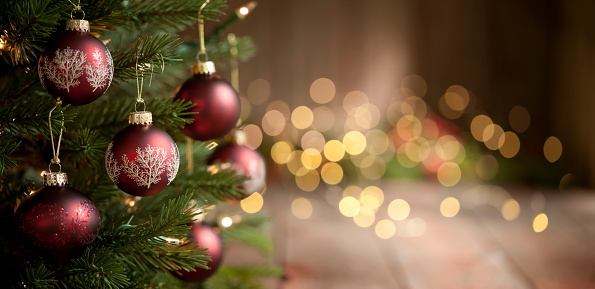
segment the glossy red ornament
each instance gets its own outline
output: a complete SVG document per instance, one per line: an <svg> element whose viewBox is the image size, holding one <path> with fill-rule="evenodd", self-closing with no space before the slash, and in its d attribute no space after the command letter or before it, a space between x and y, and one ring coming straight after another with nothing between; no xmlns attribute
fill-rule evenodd
<svg viewBox="0 0 595 289"><path fill-rule="evenodd" d="M179 270L178 273L173 273L176 277L184 281L191 282L204 281L215 273L218 269L222 260L223 254L223 244L220 236L215 232L213 227L207 224L200 222L193 223L189 233L189 240L192 242L197 242L200 248L207 248L209 252L207 255L212 259L206 265L211 269L206 269L195 267L195 272L188 272L183 270Z"/></svg>
<svg viewBox="0 0 595 289"><path fill-rule="evenodd" d="M196 105L187 111L198 113L189 116L195 120L190 124L186 124L182 129L183 133L196 140L203 141L208 141L221 138L231 131L235 127L240 115L240 102L238 94L230 84L219 76L214 74L214 66L211 61L206 63L212 65L212 70L203 70L195 68L197 64L193 67L194 76L185 82L177 89L175 98L190 101Z"/></svg>
<svg viewBox="0 0 595 289"><path fill-rule="evenodd" d="M165 189L176 176L179 166L179 152L176 144L169 134L160 128L152 124L152 116L150 112L143 111L130 113L130 125L115 135L106 152L105 165L109 176L119 189L129 194L137 196L148 196L153 195Z"/></svg>
<svg viewBox="0 0 595 289"><path fill-rule="evenodd" d="M84 246L93 242L99 232L101 221L100 214L95 205L90 199L80 192L67 186L66 173L46 173L44 177L45 186L26 198L20 205L15 214L16 224L18 229L34 247L40 249L56 262L62 264L79 252Z"/></svg>
<svg viewBox="0 0 595 289"><path fill-rule="evenodd" d="M44 50L39 61L38 70L41 82L51 96L62 99L63 103L78 106L92 102L102 95L110 86L113 75L114 67L110 52L101 41L89 33L89 23L85 20L69 20L67 24L67 31L49 44Z"/></svg>
<svg viewBox="0 0 595 289"><path fill-rule="evenodd" d="M230 143L217 147L208 160L208 164L218 164L223 169L233 169L238 175L251 178L243 182L242 187L247 195L251 195L255 192L259 192L264 187L266 175L266 167L262 156L256 151L244 145L232 143Z"/></svg>

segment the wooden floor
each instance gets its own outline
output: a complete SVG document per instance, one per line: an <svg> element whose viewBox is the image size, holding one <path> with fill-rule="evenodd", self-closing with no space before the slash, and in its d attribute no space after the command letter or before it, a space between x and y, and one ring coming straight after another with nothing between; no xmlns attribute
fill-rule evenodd
<svg viewBox="0 0 595 289"><path fill-rule="evenodd" d="M271 188L265 196L265 211L273 217L272 233L275 244L274 262L284 268L286 276L283 280L266 283L272 288L296 289L407 288L417 289L430 288L505 288L509 289L522 288L595 288L595 192L541 193L529 188L516 188L505 191L498 189L482 194L474 187L447 189L431 183L415 182L388 182L380 186L384 192L385 200L376 215L376 221L389 218L386 208L391 201L398 198L406 200L412 208L408 219L396 222L396 234L388 239L381 239L375 234L374 225L364 228L357 226L352 219L342 215L337 208L338 201L324 192L301 192L297 190ZM292 215L291 204L296 197L307 197L313 205L313 215L304 221ZM521 209L519 217L512 221L504 220L499 208L509 194L519 202ZM442 200L450 196L460 199L461 209L457 215L451 218L444 217L439 210ZM540 233L533 232L533 218L544 211L550 220L547 229Z"/></svg>

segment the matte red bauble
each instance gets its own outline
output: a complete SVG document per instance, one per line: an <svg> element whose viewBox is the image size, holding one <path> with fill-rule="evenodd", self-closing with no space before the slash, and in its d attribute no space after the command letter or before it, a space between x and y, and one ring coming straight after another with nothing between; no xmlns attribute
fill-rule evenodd
<svg viewBox="0 0 595 289"><path fill-rule="evenodd" d="M208 160L208 164L219 164L222 169L233 169L238 175L251 178L243 182L242 187L247 195L253 194L254 192L258 192L264 187L266 175L266 169L264 161L261 155L256 151L244 145L232 143L229 143L222 146L218 147Z"/></svg>
<svg viewBox="0 0 595 289"><path fill-rule="evenodd" d="M200 248L207 248L209 252L207 256L211 257L211 261L207 262L207 266L211 269L206 269L195 267L195 272L189 272L182 270L177 271L180 274L173 274L178 278L184 281L191 282L204 281L216 272L218 269L222 260L223 254L223 244L221 238L214 230L214 228L209 225L199 222L193 223L189 234L189 238L191 242L197 242Z"/></svg>
<svg viewBox="0 0 595 289"><path fill-rule="evenodd" d="M105 164L109 176L119 189L129 194L137 196L148 196L153 195L165 189L175 179L179 166L179 152L177 146L169 134L160 128L152 124L152 113L145 111L130 113L130 125L125 128L117 134L109 145L106 153Z"/></svg>
<svg viewBox="0 0 595 289"><path fill-rule="evenodd" d="M57 172L44 174L44 187L23 200L15 214L16 223L19 230L33 246L45 252L58 263L63 263L75 255L86 245L94 241L99 232L101 221L100 214L95 205L90 199L80 192L67 186L67 178L65 173Z"/></svg>
<svg viewBox="0 0 595 289"><path fill-rule="evenodd" d="M66 32L48 45L44 50L39 61L38 70L41 82L51 96L62 99L63 103L77 106L87 104L94 101L106 91L111 84L114 68L110 52L102 42L89 33L89 22L85 20L68 20Z"/></svg>
<svg viewBox="0 0 595 289"><path fill-rule="evenodd" d="M214 74L214 65L210 62L194 64L193 69L194 76L181 85L177 90L175 98L190 101L195 105L187 112L198 112L190 116L194 121L190 124L186 124L182 129L183 133L196 140L203 141L215 140L221 138L231 131L235 127L240 115L240 101L237 93L231 85L219 76Z"/></svg>

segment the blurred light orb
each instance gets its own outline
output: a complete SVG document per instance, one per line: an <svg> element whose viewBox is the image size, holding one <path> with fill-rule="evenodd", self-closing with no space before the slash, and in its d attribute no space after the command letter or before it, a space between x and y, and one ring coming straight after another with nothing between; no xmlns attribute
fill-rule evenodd
<svg viewBox="0 0 595 289"><path fill-rule="evenodd" d="M511 131L507 131L501 135L498 142L499 150L503 157L507 158L511 158L517 155L520 149L520 141L519 137L515 133Z"/></svg>
<svg viewBox="0 0 595 289"><path fill-rule="evenodd" d="M320 181L320 177L318 172L315 170L310 170L308 171L307 171L303 174L296 174L295 178L297 186L303 191L315 191L318 186Z"/></svg>
<svg viewBox="0 0 595 289"><path fill-rule="evenodd" d="M322 157L319 151L315 149L311 148L305 149L301 156L303 166L308 169L313 170L317 169L320 165L322 161Z"/></svg>
<svg viewBox="0 0 595 289"><path fill-rule="evenodd" d="M443 216L448 218L456 216L459 212L460 208L460 205L459 200L453 197L447 197L447 198L443 200L440 206L440 211Z"/></svg>
<svg viewBox="0 0 595 289"><path fill-rule="evenodd" d="M304 198L297 198L292 201L291 210L294 216L299 219L304 220L310 218L313 212L313 207L311 203L308 199Z"/></svg>
<svg viewBox="0 0 595 289"><path fill-rule="evenodd" d="M276 110L271 110L266 112L262 120L262 126L263 130L267 135L272 136L276 136L280 134L284 131L285 125L285 118L282 113Z"/></svg>
<svg viewBox="0 0 595 289"><path fill-rule="evenodd" d="M499 169L499 165L497 159L493 155L489 154L484 154L478 158L475 167L476 172L479 178L486 181L493 179L497 174Z"/></svg>
<svg viewBox="0 0 595 289"><path fill-rule="evenodd" d="M404 140L409 141L414 140L420 136L422 132L423 127L421 121L416 117L412 115L405 115L399 119L396 125L396 129L399 136Z"/></svg>
<svg viewBox="0 0 595 289"><path fill-rule="evenodd" d="M336 91L335 85L331 79L325 78L319 78L312 83L310 87L310 95L313 101L320 104L324 104L330 102L334 98Z"/></svg>
<svg viewBox="0 0 595 289"><path fill-rule="evenodd" d="M515 106L510 110L509 115L509 122L512 128L518 133L522 133L526 131L530 125L531 118L530 114L526 108L522 106Z"/></svg>
<svg viewBox="0 0 595 289"><path fill-rule="evenodd" d="M301 143L302 149L306 150L307 149L314 149L318 151L319 152L323 152L325 145L325 139L323 135L319 132L314 130L312 130L307 132L302 136Z"/></svg>
<svg viewBox="0 0 595 289"><path fill-rule="evenodd" d="M324 149L324 154L326 158L330 161L335 162L339 161L344 158L345 152L345 148L342 142L341 142L337 140L330 140L325 144Z"/></svg>
<svg viewBox="0 0 595 289"><path fill-rule="evenodd" d="M335 122L335 118L334 114L332 110L325 106L318 106L313 111L313 119L312 128L317 131L324 132L328 131L334 127Z"/></svg>
<svg viewBox="0 0 595 289"><path fill-rule="evenodd" d="M533 225L533 230L538 233L541 232L542 232L547 228L548 224L548 218L546 214L545 213L541 213L534 218Z"/></svg>
<svg viewBox="0 0 595 289"><path fill-rule="evenodd" d="M285 119L285 121L289 121L291 112L289 106L285 101L281 100L272 100L267 106L266 111L276 110L280 112L281 112Z"/></svg>
<svg viewBox="0 0 595 289"><path fill-rule="evenodd" d="M242 210L247 213L252 214L254 214L258 212L262 209L264 202L264 200L261 194L257 192L254 192L253 194L246 198L241 200L240 203Z"/></svg>
<svg viewBox="0 0 595 289"><path fill-rule="evenodd" d="M362 189L357 186L353 185L346 187L343 191L343 197L352 197L358 199L359 199L361 195Z"/></svg>
<svg viewBox="0 0 595 289"><path fill-rule="evenodd" d="M500 140L501 137L504 133L504 131L500 125L494 124L490 124L486 128L485 127L483 139L484 137L484 143L487 148L491 150L496 150L500 149L501 145Z"/></svg>
<svg viewBox="0 0 595 289"><path fill-rule="evenodd" d="M364 93L360 91L351 91L344 97L343 102L343 106L344 110L348 113L357 108L363 105L365 105L369 103L369 101L368 96Z"/></svg>
<svg viewBox="0 0 595 289"><path fill-rule="evenodd" d="M299 106L292 112L291 117L292 124L298 129L304 129L308 127L312 124L313 120L313 113L308 107L304 106Z"/></svg>
<svg viewBox="0 0 595 289"><path fill-rule="evenodd" d="M388 239L395 235L396 229L396 228L395 224L391 221L387 219L383 219L378 222L375 227L375 232L378 237L382 239Z"/></svg>
<svg viewBox="0 0 595 289"><path fill-rule="evenodd" d="M488 126L494 123L492 121L488 116L484 115L476 115L478 116L474 117L471 123L471 132L473 136L477 141L484 142L487 140L484 136L484 131L485 131L487 126ZM491 137L491 135L488 136Z"/></svg>
<svg viewBox="0 0 595 289"><path fill-rule="evenodd" d="M245 145L254 150L258 148L261 145L263 137L261 129L257 126L253 124L249 124L245 126L241 129L245 132L246 139L245 140Z"/></svg>
<svg viewBox="0 0 595 289"><path fill-rule="evenodd" d="M360 210L360 203L356 198L349 196L342 198L339 204L339 209L342 215L346 217L352 217L358 214Z"/></svg>
<svg viewBox="0 0 595 289"><path fill-rule="evenodd" d="M274 162L278 163L279 164L285 164L289 161L291 154L293 150L292 147L289 143L281 141L282 142L276 142L271 148L271 156Z"/></svg>
<svg viewBox="0 0 595 289"><path fill-rule="evenodd" d="M361 153L365 150L366 146L366 139L364 135L360 132L358 131L349 131L343 138L343 145L344 147L346 152L352 155L357 155Z"/></svg>
<svg viewBox="0 0 595 289"><path fill-rule="evenodd" d="M362 228L369 227L374 224L375 220L375 212L370 208L366 206L362 206L359 211L353 218L355 224Z"/></svg>
<svg viewBox="0 0 595 289"><path fill-rule="evenodd" d="M342 180L343 176L343 170L341 166L336 163L330 162L331 163L327 163L322 167L321 172L321 176L324 182L330 185L334 185L339 183Z"/></svg>
<svg viewBox="0 0 595 289"><path fill-rule="evenodd" d="M388 210L388 214L392 219L397 221L401 221L405 219L409 216L410 212L410 205L405 200L401 199L395 199L389 203Z"/></svg>
<svg viewBox="0 0 595 289"><path fill-rule="evenodd" d="M521 208L518 202L511 198L509 199L508 199L502 204L501 209L501 213L504 219L508 221L512 221L516 219L517 219L520 214Z"/></svg>
<svg viewBox="0 0 595 289"><path fill-rule="evenodd" d="M456 163L452 162L444 162L438 170L437 175L438 180L443 186L447 187L451 187L455 185L460 181L462 173L460 167Z"/></svg>
<svg viewBox="0 0 595 289"><path fill-rule="evenodd" d="M427 84L425 80L421 76L414 74L413 74L406 76L401 82L401 87L406 88L410 91L415 95L420 97L424 97L426 95L427 91Z"/></svg>
<svg viewBox="0 0 595 289"><path fill-rule="evenodd" d="M562 151L563 149L562 144L559 139L554 136L551 136L546 140L544 144L544 149L543 147L545 157L550 163L554 163L555 162L561 157Z"/></svg>

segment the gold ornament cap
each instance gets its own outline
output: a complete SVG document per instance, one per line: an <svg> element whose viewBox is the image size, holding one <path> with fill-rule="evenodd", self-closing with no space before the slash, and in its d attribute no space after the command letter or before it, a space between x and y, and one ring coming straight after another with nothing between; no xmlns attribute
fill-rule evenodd
<svg viewBox="0 0 595 289"><path fill-rule="evenodd" d="M43 175L43 180L44 186L66 186L68 183L67 174L63 172L48 172Z"/></svg>
<svg viewBox="0 0 595 289"><path fill-rule="evenodd" d="M79 20L81 19L72 20L72 19L67 21L66 26L66 30L69 30L83 32L89 32L90 28L89 21L85 20Z"/></svg>
<svg viewBox="0 0 595 289"><path fill-rule="evenodd" d="M214 63L211 61L208 61L204 62L192 63L192 72L194 75L203 74L214 74L216 71Z"/></svg>
<svg viewBox="0 0 595 289"><path fill-rule="evenodd" d="M129 115L129 124L133 124L137 125L142 124L152 124L152 113L148 111L141 111L137 112L131 112Z"/></svg>

